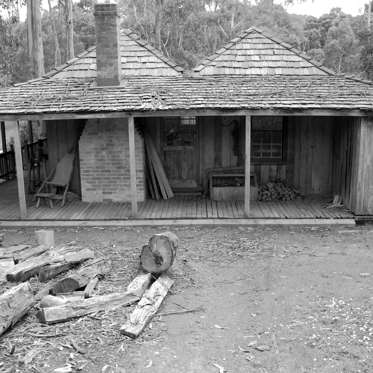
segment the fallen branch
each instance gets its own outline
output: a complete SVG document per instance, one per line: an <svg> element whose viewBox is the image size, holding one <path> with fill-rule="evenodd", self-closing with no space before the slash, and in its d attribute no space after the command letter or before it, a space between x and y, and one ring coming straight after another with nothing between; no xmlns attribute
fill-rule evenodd
<svg viewBox="0 0 373 373"><path fill-rule="evenodd" d="M165 316L178 315L192 313L200 312L204 311L204 309L203 307L199 307L194 309L189 309L177 311L166 312L158 314L156 315L159 316Z"/></svg>

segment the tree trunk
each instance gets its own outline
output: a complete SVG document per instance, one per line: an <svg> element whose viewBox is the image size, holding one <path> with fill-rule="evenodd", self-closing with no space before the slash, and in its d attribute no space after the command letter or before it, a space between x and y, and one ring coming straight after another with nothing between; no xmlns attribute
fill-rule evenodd
<svg viewBox="0 0 373 373"><path fill-rule="evenodd" d="M57 30L55 24L55 18L53 15L53 11L50 0L48 0L49 10L50 21L52 26L52 30L54 38L55 49L54 60L54 66L56 67L60 66L62 62L61 59L61 54L58 37Z"/></svg>
<svg viewBox="0 0 373 373"><path fill-rule="evenodd" d="M31 11L28 15L28 40L29 54L31 57L31 61L33 69L33 77L36 78L40 77L45 74L44 64L44 60L43 45L42 36L41 13L41 9L40 0L28 0L28 11Z"/></svg>
<svg viewBox="0 0 373 373"><path fill-rule="evenodd" d="M67 60L70 60L74 58L74 42L73 21L73 5L72 0L65 0L65 11L66 29L67 51Z"/></svg>
<svg viewBox="0 0 373 373"><path fill-rule="evenodd" d="M150 273L161 273L167 271L172 265L174 261L176 255L176 251L178 246L179 240L177 236L171 232L166 232L158 234L152 236L149 241L149 244L144 246L140 258L140 264L143 270Z"/></svg>

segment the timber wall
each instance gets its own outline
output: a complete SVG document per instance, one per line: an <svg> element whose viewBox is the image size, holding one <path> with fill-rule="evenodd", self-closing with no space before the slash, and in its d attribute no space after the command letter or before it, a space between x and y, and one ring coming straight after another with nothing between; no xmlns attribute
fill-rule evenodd
<svg viewBox="0 0 373 373"><path fill-rule="evenodd" d="M259 184L280 179L297 188L304 194L308 195L312 194L327 195L332 194L333 140L333 119L329 117L285 117L284 122L284 160L273 162L252 162L251 166L256 175ZM244 117L209 117L199 117L197 122L199 127L200 183L207 190L207 170L214 168L244 167L244 156L245 140ZM150 132L154 140L161 158L162 154L160 134L161 134L162 118L149 118L145 120L146 130Z"/></svg>

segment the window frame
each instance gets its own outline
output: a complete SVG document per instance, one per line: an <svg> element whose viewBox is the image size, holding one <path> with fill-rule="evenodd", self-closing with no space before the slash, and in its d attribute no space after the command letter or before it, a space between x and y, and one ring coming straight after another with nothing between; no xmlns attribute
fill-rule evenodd
<svg viewBox="0 0 373 373"><path fill-rule="evenodd" d="M254 164L282 164L286 163L287 159L287 132L288 134L287 125L287 117L280 117L282 120L282 131L276 131L276 132L282 132L281 140L282 142L281 157L277 158L269 157L254 157L253 154L253 136L254 132L258 131L267 131L265 130L257 130L251 129L251 163ZM275 132L275 131L276 130L266 130L269 132Z"/></svg>

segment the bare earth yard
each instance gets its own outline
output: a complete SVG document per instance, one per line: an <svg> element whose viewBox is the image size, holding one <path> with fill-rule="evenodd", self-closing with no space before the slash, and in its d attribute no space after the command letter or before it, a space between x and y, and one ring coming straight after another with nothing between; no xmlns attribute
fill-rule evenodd
<svg viewBox="0 0 373 373"><path fill-rule="evenodd" d="M107 228L56 229L56 243L75 241L113 260L113 268L108 277L99 284L98 293L124 290L137 271L140 248L152 234L169 228L182 239L176 262L170 274L176 281L157 316L136 341L119 334L119 329L132 308L121 308L111 312L93 315L62 324L44 326L37 321L34 310L20 323L0 340L0 372L53 372L55 368L70 367L72 372L107 373L192 373L249 372L299 373L306 372L329 373L373 372L373 226L356 227L215 227ZM29 229L5 230L5 245L30 242L35 243L33 230ZM169 315L163 314L184 309L198 309L192 313Z"/></svg>

